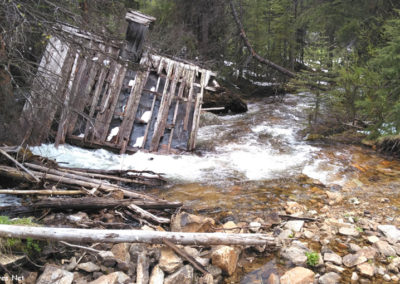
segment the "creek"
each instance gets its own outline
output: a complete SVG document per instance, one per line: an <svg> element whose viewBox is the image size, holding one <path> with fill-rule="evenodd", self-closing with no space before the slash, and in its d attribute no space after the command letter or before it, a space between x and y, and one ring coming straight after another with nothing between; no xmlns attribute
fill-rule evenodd
<svg viewBox="0 0 400 284"><path fill-rule="evenodd" d="M70 167L88 167L92 168L150 170L163 173L173 183L166 188L153 189L149 192L170 200L179 200L196 213L202 213L215 218L219 224L229 220L250 222L259 217L263 217L272 212L281 212L286 201L296 201L306 206L317 214L327 203L325 191L338 191L345 197L342 202L330 210L337 215L356 210L372 215L381 214L386 222L390 223L399 215L400 201L400 162L390 157L379 154L372 149L361 146L322 141L316 142L305 141L302 131L307 125L307 119L314 102L313 97L308 93L293 95L286 95L281 102L267 103L266 99L249 102L249 111L243 114L219 116L199 129L196 154L171 155L167 156L141 152L131 155L117 155L104 150L87 150L67 145L55 149L53 145L44 145L32 148L34 153L51 158ZM235 275L235 280L239 279L245 274L267 263L271 258L245 264Z"/></svg>

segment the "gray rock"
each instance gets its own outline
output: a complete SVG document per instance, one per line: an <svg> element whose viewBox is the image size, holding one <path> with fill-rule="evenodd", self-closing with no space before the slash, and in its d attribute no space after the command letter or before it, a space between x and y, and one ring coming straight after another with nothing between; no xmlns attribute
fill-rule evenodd
<svg viewBox="0 0 400 284"><path fill-rule="evenodd" d="M163 284L164 280L164 274L163 270L158 266L160 265L156 265L153 269L150 276L149 284Z"/></svg>
<svg viewBox="0 0 400 284"><path fill-rule="evenodd" d="M381 254L385 256L396 256L396 251L390 244L385 241L378 241L374 243L374 247L376 247Z"/></svg>
<svg viewBox="0 0 400 284"><path fill-rule="evenodd" d="M110 251L100 251L98 254L101 260L103 265L108 267L112 267L116 264L117 260L115 258L114 254Z"/></svg>
<svg viewBox="0 0 400 284"><path fill-rule="evenodd" d="M278 235L277 239L278 241L282 241L288 239L290 239L294 235L292 231L290 230L284 230Z"/></svg>
<svg viewBox="0 0 400 284"><path fill-rule="evenodd" d="M400 268L400 257L396 257L392 259L391 258L390 263L387 268L388 268L389 271L396 273L398 273Z"/></svg>
<svg viewBox="0 0 400 284"><path fill-rule="evenodd" d="M347 267L351 267L355 266L359 264L361 264L367 261L367 259L365 256L358 254L349 254L343 257L343 264Z"/></svg>
<svg viewBox="0 0 400 284"><path fill-rule="evenodd" d="M370 247L370 246L368 247L364 247L358 251L357 252L358 256L359 255L365 256L368 259L374 259L378 252L377 251L374 247Z"/></svg>
<svg viewBox="0 0 400 284"><path fill-rule="evenodd" d="M338 265L342 265L342 258L338 255L334 253L325 253L324 256L324 261L327 262L331 262Z"/></svg>
<svg viewBox="0 0 400 284"><path fill-rule="evenodd" d="M288 221L284 227L294 232L300 232L304 224L304 221L300 220L291 220L293 221Z"/></svg>
<svg viewBox="0 0 400 284"><path fill-rule="evenodd" d="M368 236L367 239L369 243L373 244L379 241L379 238L376 236L374 235L370 235L372 236Z"/></svg>
<svg viewBox="0 0 400 284"><path fill-rule="evenodd" d="M359 231L357 231L355 227L340 227L339 230L339 232L341 235L350 236L356 237L359 236Z"/></svg>
<svg viewBox="0 0 400 284"><path fill-rule="evenodd" d="M161 255L159 263L161 269L166 272L168 273L172 273L176 271L178 269L183 266L183 262L181 258L177 255L169 248L163 248L161 251Z"/></svg>
<svg viewBox="0 0 400 284"><path fill-rule="evenodd" d="M386 274L384 274L383 277L384 280L388 282L392 281L391 280L391 279L390 275Z"/></svg>
<svg viewBox="0 0 400 284"><path fill-rule="evenodd" d="M379 225L378 228L378 230L382 232L386 237L392 239L396 242L398 242L400 239L400 230L398 230L395 226L391 225Z"/></svg>
<svg viewBox="0 0 400 284"><path fill-rule="evenodd" d="M360 249L361 251L361 247L356 244L352 243L350 243L349 246L349 250L351 253L355 253L359 251Z"/></svg>
<svg viewBox="0 0 400 284"><path fill-rule="evenodd" d="M345 270L346 269L340 266L337 266L331 263L327 262L325 265L326 269L326 272L330 272L343 273Z"/></svg>
<svg viewBox="0 0 400 284"><path fill-rule="evenodd" d="M74 276L75 275L71 272L61 269L55 265L47 264L44 271L40 276L36 284L71 284L73 280Z"/></svg>
<svg viewBox="0 0 400 284"><path fill-rule="evenodd" d="M334 272L329 272L320 277L318 281L319 284L335 284L340 283L340 278L342 277L338 274Z"/></svg>
<svg viewBox="0 0 400 284"><path fill-rule="evenodd" d="M305 253L309 251L307 248L305 249L296 245L292 245L291 247L286 248L282 250L281 255L284 258L289 261L293 264L297 266L305 266L305 265L307 261L307 257Z"/></svg>
<svg viewBox="0 0 400 284"><path fill-rule="evenodd" d="M373 277L375 273L375 269L374 265L373 265L369 263L364 263L357 265L357 269L363 277L364 276L369 277Z"/></svg>
<svg viewBox="0 0 400 284"><path fill-rule="evenodd" d="M359 277L357 273L355 272L353 272L351 277L351 281L354 281L355 282L359 280Z"/></svg>
<svg viewBox="0 0 400 284"><path fill-rule="evenodd" d="M257 222L250 222L249 227L249 229L250 231L255 233L259 231L262 225L261 223Z"/></svg>
<svg viewBox="0 0 400 284"><path fill-rule="evenodd" d="M185 266L179 269L179 270L165 278L164 283L165 284L192 284L193 282L194 271L192 266L188 265L185 265Z"/></svg>
<svg viewBox="0 0 400 284"><path fill-rule="evenodd" d="M220 124L221 122L220 118L217 115L210 112L202 112L202 114L200 116L200 124L199 122L200 127L211 125L213 125Z"/></svg>
<svg viewBox="0 0 400 284"><path fill-rule="evenodd" d="M83 270L87 272L92 273L90 272L100 271L100 267L92 262L85 262L87 263L82 263L78 264L77 268L81 270Z"/></svg>

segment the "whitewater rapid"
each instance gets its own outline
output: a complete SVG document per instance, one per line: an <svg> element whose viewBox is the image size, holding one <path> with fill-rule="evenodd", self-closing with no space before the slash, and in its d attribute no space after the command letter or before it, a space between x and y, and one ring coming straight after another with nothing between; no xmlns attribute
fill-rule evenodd
<svg viewBox="0 0 400 284"><path fill-rule="evenodd" d="M189 183L193 182L221 184L231 181L253 181L273 179L304 174L325 184L333 183L337 184L342 182L338 177L338 173L343 165L338 161L325 158L319 147L306 142L298 132L306 126L307 114L312 106L313 100L311 96L307 94L287 95L282 102L267 104L262 101L254 102L249 104L249 110L246 114L221 116L218 123L201 127L198 134L198 147L195 154L172 155L161 155L142 152L120 155L102 149L96 150L88 150L66 144L55 148L53 144L44 144L40 146L31 148L33 153L53 159L65 166L112 170L116 169L121 170L149 170L165 174L166 178L175 183ZM339 157L348 154L344 152L334 153Z"/></svg>

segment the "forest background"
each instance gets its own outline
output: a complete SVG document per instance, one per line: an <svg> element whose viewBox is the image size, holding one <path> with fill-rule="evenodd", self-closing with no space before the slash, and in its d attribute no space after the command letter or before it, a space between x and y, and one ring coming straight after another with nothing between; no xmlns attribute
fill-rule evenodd
<svg viewBox="0 0 400 284"><path fill-rule="evenodd" d="M232 1L222 0L74 0L61 1L51 0L0 0L0 142L18 135L12 125L17 118L24 102L29 99L29 92L42 52L49 38L59 33L55 26L60 23L68 23L102 36L107 39L124 39L126 26L124 16L127 10L136 9L157 18L146 43L149 47L159 53L188 60L218 71L225 84L232 86L245 82L259 87L266 86L265 82L294 86L300 91L311 91L316 94L316 106L311 119L315 121L322 115L328 115L340 123L355 124L358 120L368 126L367 132L371 138L399 134L400 128L400 9L400 2L392 0L236 0ZM232 15L231 2L235 6L248 38L257 54L279 65L296 72L296 77L292 79L257 61L245 45Z"/></svg>

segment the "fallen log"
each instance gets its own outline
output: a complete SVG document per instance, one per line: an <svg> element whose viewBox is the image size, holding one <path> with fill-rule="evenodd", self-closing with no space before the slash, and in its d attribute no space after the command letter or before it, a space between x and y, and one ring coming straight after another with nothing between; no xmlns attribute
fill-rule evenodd
<svg viewBox="0 0 400 284"><path fill-rule="evenodd" d="M50 189L29 190L25 190L5 189L0 189L0 194L21 195L34 195L32 194L39 195L75 195L86 194L88 193L82 190L62 190L54 189L56 190Z"/></svg>
<svg viewBox="0 0 400 284"><path fill-rule="evenodd" d="M58 183L62 183L70 185L76 185L89 188L94 188L110 192L118 190L123 192L126 197L129 197L157 201L157 198L151 197L151 196L132 191L116 185L108 184L103 181L99 180L86 181L63 176L55 174L45 173L36 171L32 171L36 176L44 180L49 180ZM26 181L35 182L31 176L12 167L0 165L0 176L5 176L17 179Z"/></svg>
<svg viewBox="0 0 400 284"><path fill-rule="evenodd" d="M297 77L295 73L269 60L257 54L247 37L243 26L237 13L236 9L234 5L233 0L230 0L230 4L233 16L236 23L240 31L240 35L242 38L246 46L249 50L251 54L251 56L261 63L267 65L272 68L287 76L292 78Z"/></svg>
<svg viewBox="0 0 400 284"><path fill-rule="evenodd" d="M138 206L134 204L130 204L127 208L132 211L136 213L142 218L144 219L151 220L157 223L164 224L170 223L170 219L156 216L153 214L144 210Z"/></svg>
<svg viewBox="0 0 400 284"><path fill-rule="evenodd" d="M84 197L82 198L50 198L38 201L32 204L31 207L38 208L63 209L68 209L83 210L87 209L92 210L97 209L121 207L127 207L132 204L139 206L146 209L173 209L181 207L183 204L180 202L156 201L140 200L131 199L121 200L109 198L89 197Z"/></svg>
<svg viewBox="0 0 400 284"><path fill-rule="evenodd" d="M136 243L163 244L165 239L175 244L188 245L265 245L276 246L275 238L262 234L238 234L216 233L191 233L173 232L153 231L131 230L110 230L63 228L45 227L18 226L13 225L0 225L0 237L25 239L30 238L38 240L75 242L86 243L100 242L107 243Z"/></svg>
<svg viewBox="0 0 400 284"><path fill-rule="evenodd" d="M23 165L20 163L6 152L4 150L0 149L0 153L2 154L14 163L19 167L22 169L33 178L36 182L40 182L40 180L28 169Z"/></svg>

